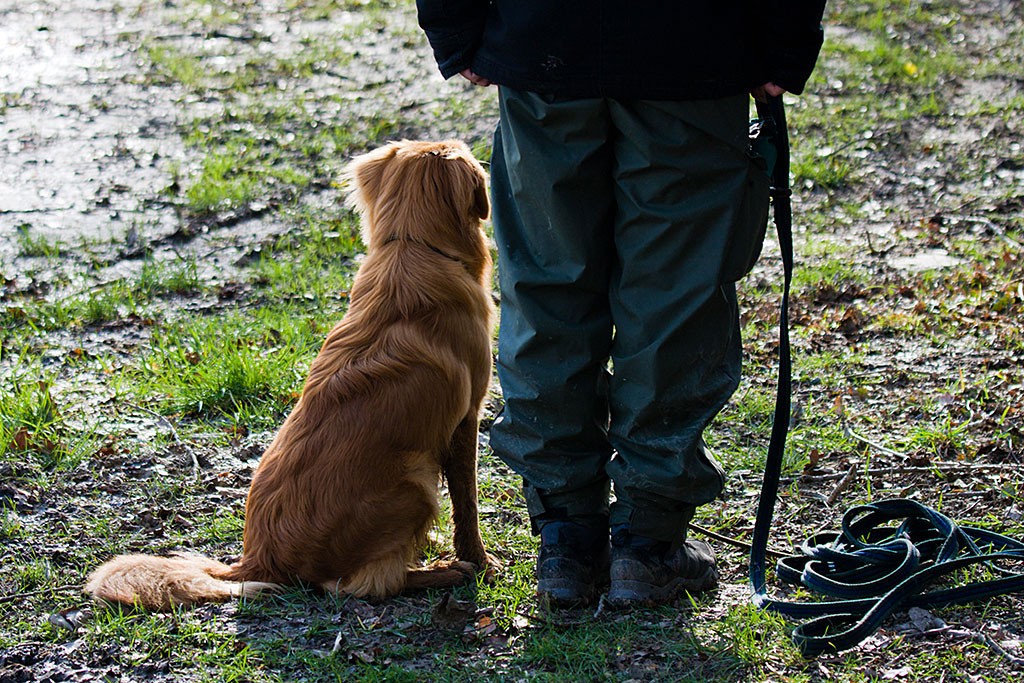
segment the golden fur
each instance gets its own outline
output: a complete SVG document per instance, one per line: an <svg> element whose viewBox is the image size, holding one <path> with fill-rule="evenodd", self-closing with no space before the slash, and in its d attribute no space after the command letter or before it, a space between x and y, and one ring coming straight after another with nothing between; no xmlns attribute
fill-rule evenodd
<svg viewBox="0 0 1024 683"><path fill-rule="evenodd" d="M393 142L354 160L349 169L354 186L352 199L362 215L367 254L354 281L347 314L331 331L312 366L299 401L264 454L251 484L247 502L242 558L230 566L191 554L166 557L118 556L93 572L84 590L99 598L162 611L174 605L249 596L300 580L334 592L381 598L412 588L447 586L466 581L475 570L496 563L485 551L478 529L476 477L478 414L489 383L491 369L490 338L493 310L489 294L491 259L480 221L489 214L484 171L462 142ZM416 560L438 511L437 485L441 474L447 479L455 523L454 546L458 560L417 567Z"/></svg>

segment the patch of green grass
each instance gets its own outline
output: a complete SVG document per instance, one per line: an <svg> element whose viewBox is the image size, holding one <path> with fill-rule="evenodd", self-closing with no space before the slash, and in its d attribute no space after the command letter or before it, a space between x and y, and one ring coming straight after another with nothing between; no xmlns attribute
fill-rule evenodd
<svg viewBox="0 0 1024 683"><path fill-rule="evenodd" d="M73 293L53 300L24 300L16 306L0 312L0 323L11 333L19 329L22 334L43 334L49 332L120 322L139 313L147 298L146 292L135 289L135 283L123 280L118 280L89 289L84 292Z"/></svg>
<svg viewBox="0 0 1024 683"><path fill-rule="evenodd" d="M362 250L357 222L345 211L341 218L323 218L306 214L300 218L306 228L300 233L287 235L261 249L259 258L252 271L253 278L271 301L298 300L314 304L317 310L324 312L324 306L328 301L336 308L338 300L346 297L351 284L356 254Z"/></svg>
<svg viewBox="0 0 1024 683"><path fill-rule="evenodd" d="M190 212L197 215L204 215L223 210L238 209L262 194L258 176L254 170L246 170L245 163L248 149L242 145L230 145L225 149L211 152L203 159L201 171L192 179L189 187L185 194L186 205Z"/></svg>
<svg viewBox="0 0 1024 683"><path fill-rule="evenodd" d="M488 138L476 140L472 143L471 150L472 154L486 166L484 167L488 167L493 153L493 145L492 140Z"/></svg>
<svg viewBox="0 0 1024 683"><path fill-rule="evenodd" d="M198 265L194 257L190 256L171 263L148 260L144 263L135 283L135 290L148 297L166 294L173 294L182 295L196 293L201 289L201 282L198 273Z"/></svg>
<svg viewBox="0 0 1024 683"><path fill-rule="evenodd" d="M187 53L168 45L150 44L145 47L145 54L154 72L152 79L157 83L173 83L192 90L202 88L208 81L209 73L200 55Z"/></svg>
<svg viewBox="0 0 1024 683"><path fill-rule="evenodd" d="M137 312L139 304L138 294L132 284L124 280L118 280L66 301L64 314L80 324L93 325L119 321Z"/></svg>
<svg viewBox="0 0 1024 683"><path fill-rule="evenodd" d="M64 251L64 244L57 238L47 238L41 235L34 234L31 228L27 223L17 227L17 242L19 255L23 257L52 258L60 256Z"/></svg>
<svg viewBox="0 0 1024 683"><path fill-rule="evenodd" d="M967 117L984 116L1000 116L1007 120L1007 121L1018 115L1018 112L1024 111L1024 94L1014 94L1005 99L1001 98L995 102L984 99L979 99L974 105L974 107L965 113Z"/></svg>
<svg viewBox="0 0 1024 683"><path fill-rule="evenodd" d="M260 309L243 315L236 314L214 319L188 319L169 326L156 333L150 348L140 359L130 381L143 399L159 404L164 411L209 419L225 419L264 426L277 423L296 399L310 361L322 342L322 334L304 319L296 320L285 310Z"/></svg>
<svg viewBox="0 0 1024 683"><path fill-rule="evenodd" d="M37 467L48 470L73 468L86 457L92 443L92 435L88 433L74 433L67 428L65 416L55 400L52 391L53 378L46 375L35 365L18 369L16 374L6 373L0 374L0 461L9 463L15 471Z"/></svg>
<svg viewBox="0 0 1024 683"><path fill-rule="evenodd" d="M27 531L19 518L15 507L12 501L0 502L0 540L6 541L20 538L26 535Z"/></svg>
<svg viewBox="0 0 1024 683"><path fill-rule="evenodd" d="M756 671L764 672L764 666L773 659L780 658L790 664L796 663L799 658L798 652L789 642L785 634L791 625L783 618L778 615L758 609L750 603L742 603L729 607L723 619L702 626L697 633L705 640L718 643L740 662Z"/></svg>
<svg viewBox="0 0 1024 683"><path fill-rule="evenodd" d="M363 151L388 140L396 136L403 126L402 122L396 119L379 113L368 115L360 116L350 121L344 126L333 127L325 133L337 153L346 156L354 152Z"/></svg>
<svg viewBox="0 0 1024 683"><path fill-rule="evenodd" d="M244 525L244 509L225 509L218 510L213 514L198 518L190 518L192 523L192 529L187 529L180 542L185 545L208 544L221 544L225 543L236 544L242 536ZM195 533L195 529L201 530L199 534Z"/></svg>
<svg viewBox="0 0 1024 683"><path fill-rule="evenodd" d="M962 6L951 4L941 7L934 3L924 5L908 0L896 2L902 9L896 9L893 3L886 0L869 0L853 5L842 3L830 5L830 13L840 13L842 26L855 31L857 38L848 43L841 34L837 37L827 31L826 61L830 67L846 67L851 85L868 78L890 85L914 86L922 93L934 90L935 85L952 75L969 74L974 67L958 56L955 46L963 38L958 34L962 29Z"/></svg>
<svg viewBox="0 0 1024 683"><path fill-rule="evenodd" d="M509 534L505 529L501 529L500 547L504 558L503 567L492 584L482 583L477 586L477 598L481 603L494 606L497 621L502 628L510 628L532 609L536 599L535 566L536 542L521 538L518 543L509 541ZM499 546L499 542L485 538L485 544L489 549L496 550Z"/></svg>
<svg viewBox="0 0 1024 683"><path fill-rule="evenodd" d="M854 164L840 152L828 150L807 151L795 158L791 168L795 183L801 184L809 184L810 186L830 190L838 189L846 185L854 169Z"/></svg>
<svg viewBox="0 0 1024 683"><path fill-rule="evenodd" d="M21 563L15 568L14 578L17 583L18 592L33 591L46 585L50 582L53 572L51 564L48 559L35 557Z"/></svg>
<svg viewBox="0 0 1024 683"><path fill-rule="evenodd" d="M924 419L911 426L906 437L905 448L910 452L923 452L940 460L954 460L970 459L974 456L968 449L968 430L967 421L960 421L947 414L941 414L932 419Z"/></svg>
<svg viewBox="0 0 1024 683"><path fill-rule="evenodd" d="M173 670L199 672L211 677L219 675L207 670L224 662L234 662L239 648L235 638L220 629L225 625L221 619L211 619L189 610L179 610L166 614L150 614L129 609L112 608L99 610L83 634L84 643L90 646L101 645L104 641L117 643L130 653L131 663L141 673L148 667L170 666Z"/></svg>
<svg viewBox="0 0 1024 683"><path fill-rule="evenodd" d="M610 679L610 662L621 641L628 640L635 628L635 624L626 622L618 624L605 625L601 628L560 629L553 627L532 631L524 641L522 650L518 658L521 666L528 670L555 672L581 680L597 681Z"/></svg>
<svg viewBox="0 0 1024 683"><path fill-rule="evenodd" d="M979 658L989 653L988 648L983 644L968 640L954 643L947 647L931 648L926 652L917 653L910 657L903 663L913 674L913 680L923 681L940 680L944 677L949 678L949 672L973 670ZM1007 680L1006 671L998 671L998 666L986 672L971 675L971 680L986 683L1000 683Z"/></svg>
<svg viewBox="0 0 1024 683"><path fill-rule="evenodd" d="M197 217L244 207L258 197L288 203L310 186L325 187L339 171L338 163L352 152L394 135L403 124L378 112L351 111L352 101L333 94L312 95L309 91L291 86L325 74L335 79L352 59L352 51L345 43L306 38L301 51L280 53L255 50L242 40L237 54L190 52L160 44L150 44L146 52L160 82L173 83L223 103L225 111L185 122L182 129L188 145L203 154L198 168L171 188L185 188L181 200L186 211ZM237 11L250 12L253 8L244 6ZM344 124L330 123L340 117Z"/></svg>
<svg viewBox="0 0 1024 683"><path fill-rule="evenodd" d="M856 387L857 381L849 376L858 368L863 356L859 350L841 351L826 349L815 353L801 353L799 366L794 369L796 382L800 385L812 388L816 394L820 392L832 393Z"/></svg>
<svg viewBox="0 0 1024 683"><path fill-rule="evenodd" d="M222 117L224 121L198 120L191 123L186 138L189 145L205 151L200 169L185 181L184 206L189 213L199 216L243 207L258 197L271 198L288 204L302 191L314 186L326 187L341 173L341 162L354 151L362 150L394 135L401 125L398 121L376 114L350 117L343 126L323 125L323 114L316 109L310 110L306 97L302 96L284 104L231 109Z"/></svg>
<svg viewBox="0 0 1024 683"><path fill-rule="evenodd" d="M706 436L714 454L727 472L739 470L757 470L763 468L764 458L764 444L761 436L770 432L775 405L775 391L773 387L763 387L744 383L717 417L707 431Z"/></svg>
<svg viewBox="0 0 1024 683"><path fill-rule="evenodd" d="M800 268L795 269L793 276L793 294L800 295L806 290L820 290L825 287L834 290L840 290L849 285L868 285L872 279L872 274L850 253L849 248L826 239L819 239L807 243L800 249L800 253L797 257L801 262Z"/></svg>

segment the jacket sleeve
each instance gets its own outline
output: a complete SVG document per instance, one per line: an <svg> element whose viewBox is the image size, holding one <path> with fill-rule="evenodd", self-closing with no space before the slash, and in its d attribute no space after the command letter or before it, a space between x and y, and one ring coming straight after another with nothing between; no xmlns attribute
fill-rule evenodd
<svg viewBox="0 0 1024 683"><path fill-rule="evenodd" d="M425 32L442 75L447 79L469 67L473 56L479 46L487 14L489 4L489 0L416 0L419 25Z"/></svg>
<svg viewBox="0 0 1024 683"><path fill-rule="evenodd" d="M770 81L795 94L801 94L814 68L823 40L822 18L825 7L825 0L762 0L759 4L763 13L764 29L759 32L763 42L761 47Z"/></svg>

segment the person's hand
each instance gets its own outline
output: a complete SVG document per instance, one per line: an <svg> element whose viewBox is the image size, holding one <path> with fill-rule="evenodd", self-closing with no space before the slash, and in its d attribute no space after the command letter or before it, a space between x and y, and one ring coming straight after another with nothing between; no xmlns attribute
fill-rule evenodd
<svg viewBox="0 0 1024 683"><path fill-rule="evenodd" d="M753 88L750 92L754 99L761 102L766 102L769 97L778 97L788 91L772 82L768 82L760 86Z"/></svg>
<svg viewBox="0 0 1024 683"><path fill-rule="evenodd" d="M483 87L489 86L492 84L490 80L480 76L468 68L460 72L461 76L475 85Z"/></svg>

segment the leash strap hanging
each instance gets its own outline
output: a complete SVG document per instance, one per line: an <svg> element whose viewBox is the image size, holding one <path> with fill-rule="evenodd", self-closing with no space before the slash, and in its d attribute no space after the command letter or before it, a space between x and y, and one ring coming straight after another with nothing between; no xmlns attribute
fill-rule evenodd
<svg viewBox="0 0 1024 683"><path fill-rule="evenodd" d="M783 290L780 306L779 341L779 363L775 411L753 534L749 568L755 603L761 608L758 597L765 595L765 585L767 542L776 500L791 410L791 359L788 320L788 311L793 269L791 190L789 186L789 145L787 125L782 97L769 97L767 102L757 102L758 115L764 124L773 128L776 152L771 179L772 213L778 237L784 270Z"/></svg>
<svg viewBox="0 0 1024 683"><path fill-rule="evenodd" d="M852 648L871 635L892 612L913 607L939 607L969 602L1011 592L1024 591L1024 543L1001 534L977 528L959 526L943 514L909 499L891 499L854 507L843 514L842 531L820 534L801 544L800 553L779 560L775 572L780 580L801 585L837 600L801 603L778 600L768 596L766 582L767 543L775 507L791 411L791 363L788 315L793 266L792 220L789 181L789 143L782 97L774 97L757 105L759 117L772 127L777 155L772 171L772 211L784 267L784 283L780 306L778 383L772 429L752 539L749 572L753 603L760 608L806 621L795 628L791 636L804 657ZM978 564L999 577L923 592L947 574Z"/></svg>

